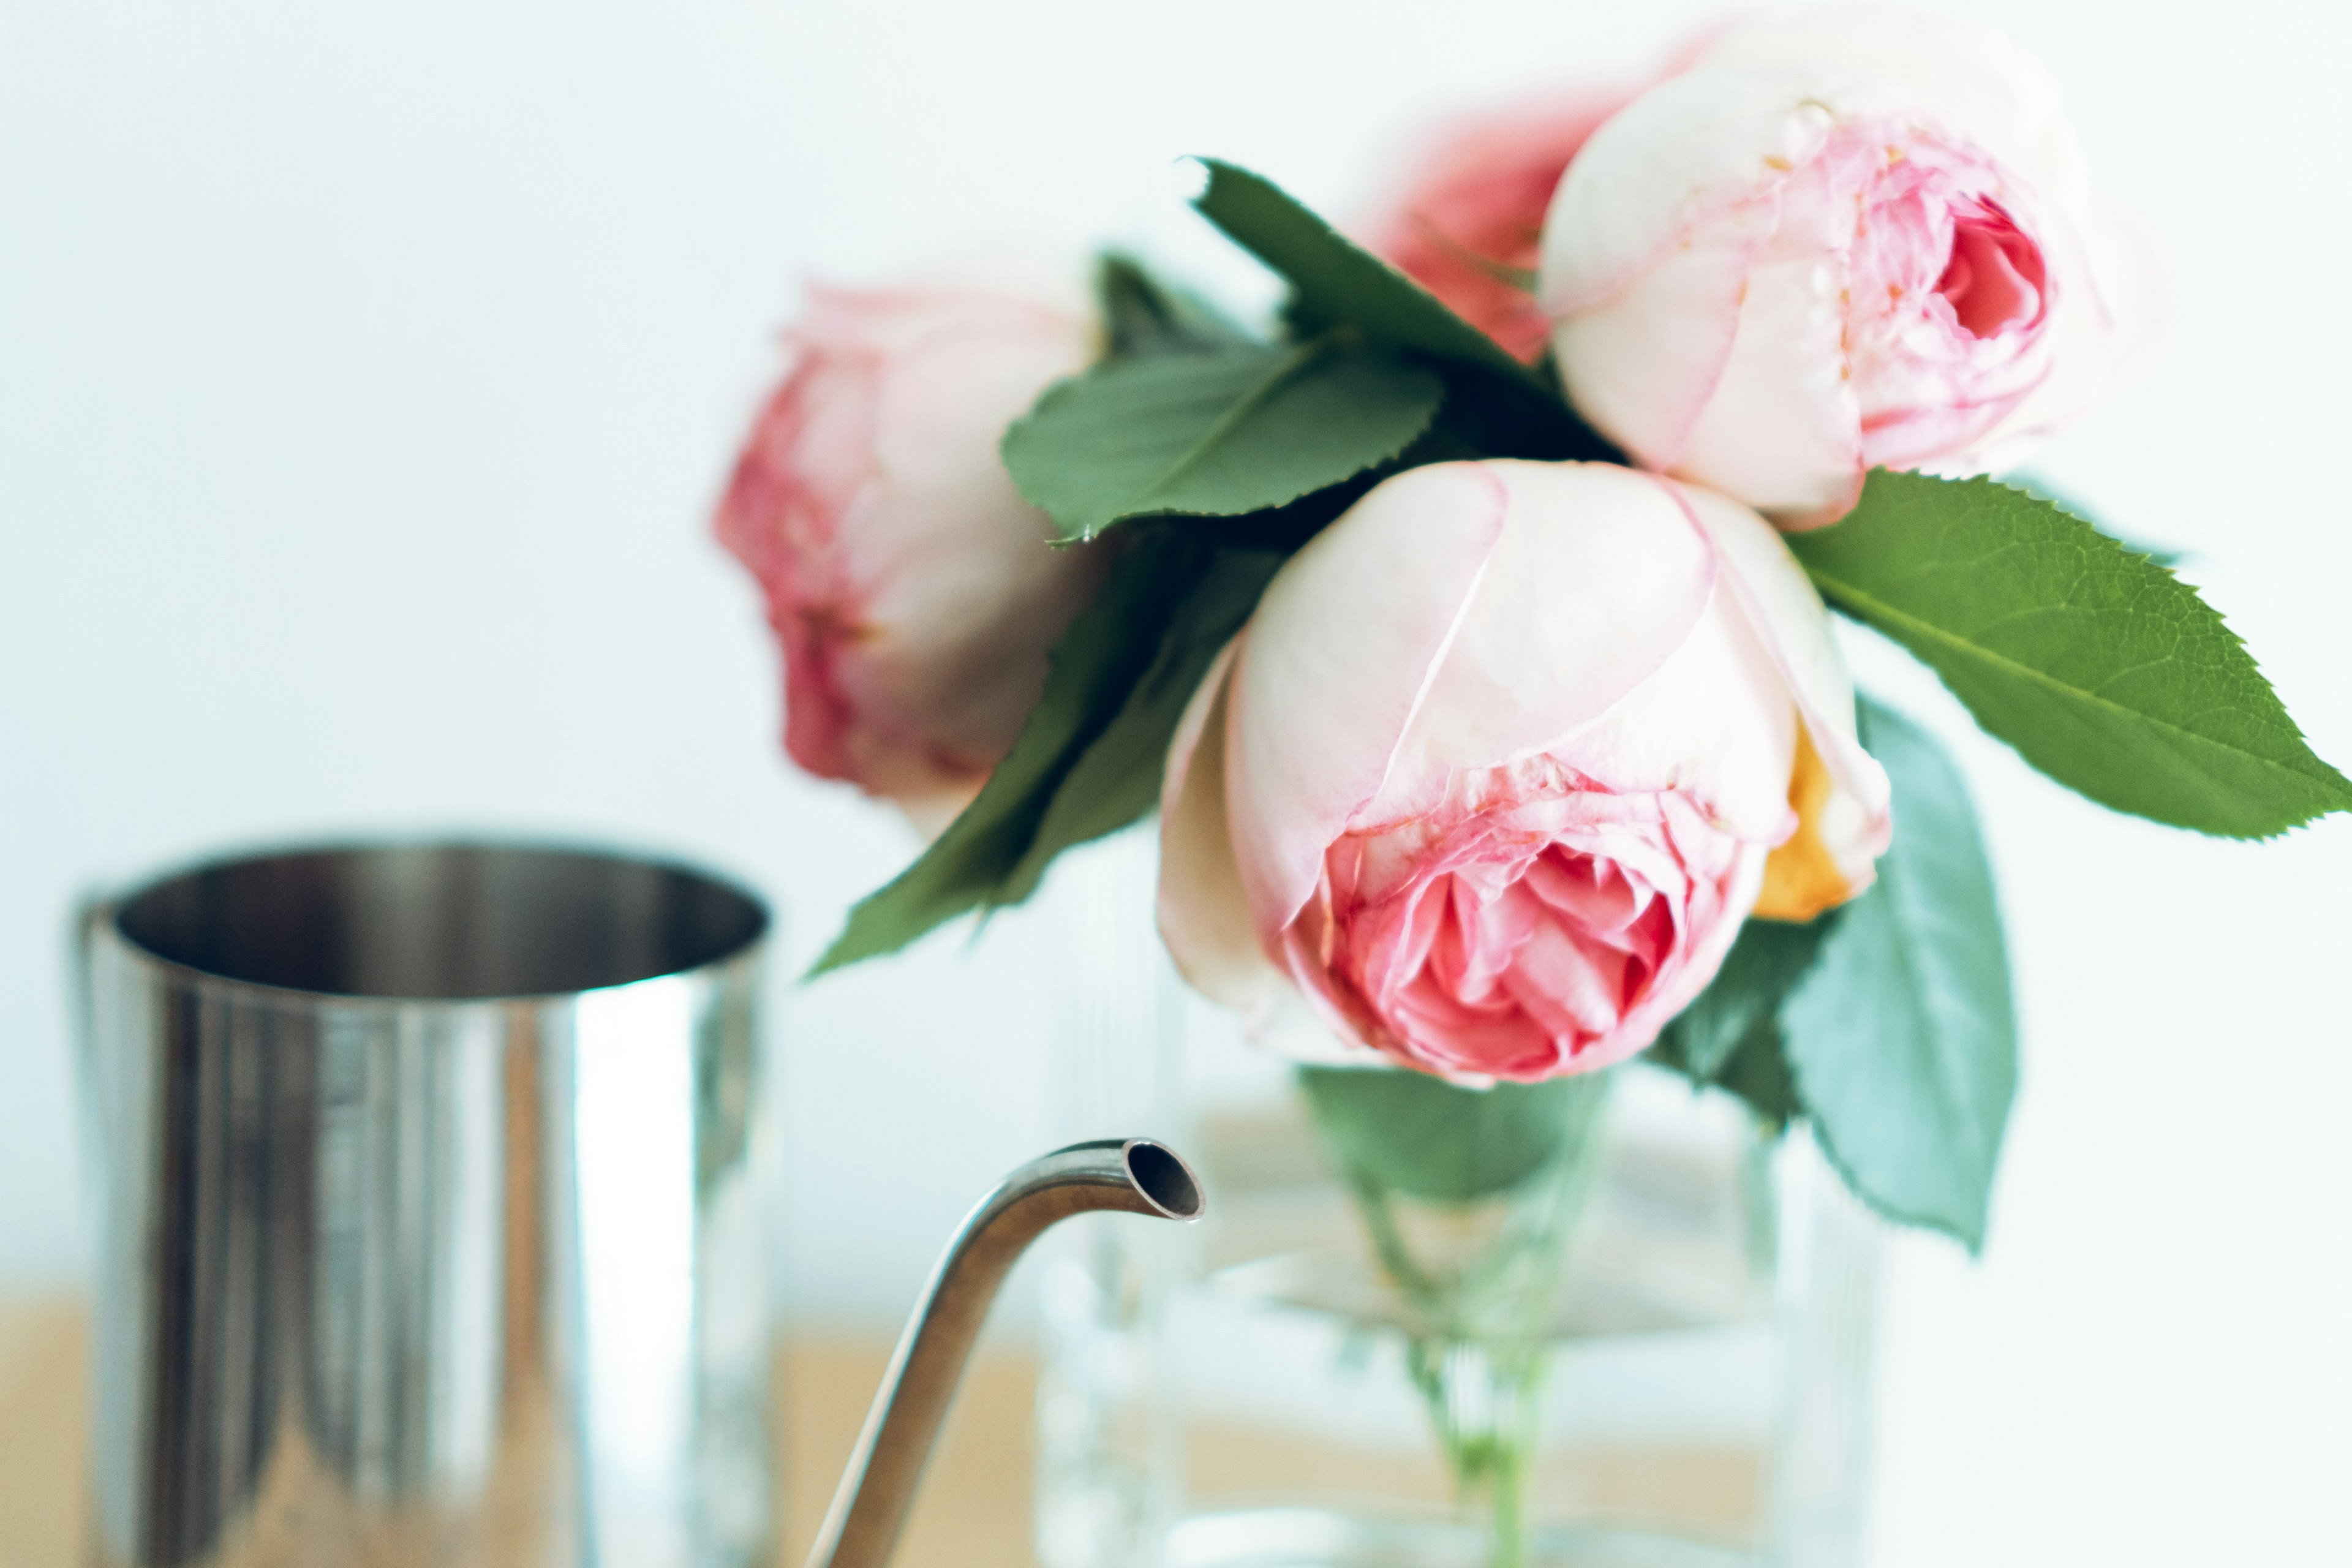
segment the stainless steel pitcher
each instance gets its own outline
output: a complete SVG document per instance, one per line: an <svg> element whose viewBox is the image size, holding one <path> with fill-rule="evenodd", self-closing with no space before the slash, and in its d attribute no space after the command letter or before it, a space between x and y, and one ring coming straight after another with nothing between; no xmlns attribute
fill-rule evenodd
<svg viewBox="0 0 2352 1568"><path fill-rule="evenodd" d="M89 1558L104 1568L272 1568L331 1564L734 1565L761 1560L769 1545L768 1352L756 1005L766 910L742 889L686 868L600 853L493 844L335 847L226 861L174 876L91 909L83 921L87 1062L99 1194Z"/></svg>

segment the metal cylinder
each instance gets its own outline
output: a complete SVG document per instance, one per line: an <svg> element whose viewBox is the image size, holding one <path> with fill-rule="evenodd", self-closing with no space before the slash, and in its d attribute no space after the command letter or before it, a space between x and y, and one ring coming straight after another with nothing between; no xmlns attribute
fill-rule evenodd
<svg viewBox="0 0 2352 1568"><path fill-rule="evenodd" d="M275 1568L321 1563L715 1568L763 1559L769 1547L768 1356L756 998L767 911L743 889L681 867L599 853L483 843L325 848L211 864L91 907L82 921L85 1059L99 1189L89 1562L109 1568Z"/></svg>

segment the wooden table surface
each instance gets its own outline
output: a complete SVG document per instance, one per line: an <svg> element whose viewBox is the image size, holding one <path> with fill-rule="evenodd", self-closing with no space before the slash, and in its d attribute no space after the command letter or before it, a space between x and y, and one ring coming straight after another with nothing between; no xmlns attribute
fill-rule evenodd
<svg viewBox="0 0 2352 1568"><path fill-rule="evenodd" d="M0 1300L0 1568L78 1568L86 1443L87 1319L81 1303L71 1298ZM1034 1365L1025 1355L984 1352L975 1361L936 1455L896 1563L901 1568L1025 1568L1033 1560L1029 1549ZM888 1359L889 1342L812 1334L787 1337L778 1358L778 1377L793 1391L782 1409L777 1484L785 1529L780 1563L800 1565Z"/></svg>

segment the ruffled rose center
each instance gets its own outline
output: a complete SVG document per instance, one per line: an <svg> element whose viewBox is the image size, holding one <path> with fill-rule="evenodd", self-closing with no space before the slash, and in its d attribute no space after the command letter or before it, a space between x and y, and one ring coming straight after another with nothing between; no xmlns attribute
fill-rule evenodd
<svg viewBox="0 0 2352 1568"><path fill-rule="evenodd" d="M1696 943L1725 916L1727 889L1744 848L1681 794L1611 795L1558 768L1535 792L1484 803L1462 802L1437 816L1345 836L1327 849L1322 888L1286 937L1293 967L1312 966L1311 983L1364 1041L1423 1069L1528 1080L1616 1060L1646 1044L1680 997L1669 997Z"/></svg>
<svg viewBox="0 0 2352 1568"><path fill-rule="evenodd" d="M1908 468L1966 450L2001 421L2049 374L2053 286L2043 248L2014 205L2023 195L2013 177L1978 149L1897 122L1841 126L1817 165L1832 195L1830 210L1851 213L1843 338L1862 422L1864 465Z"/></svg>
<svg viewBox="0 0 2352 1568"><path fill-rule="evenodd" d="M1970 202L1955 209L1949 259L1934 290L1949 305L1959 328L1979 340L2032 326L2040 320L2046 273L2041 249L1996 205L1987 202Z"/></svg>

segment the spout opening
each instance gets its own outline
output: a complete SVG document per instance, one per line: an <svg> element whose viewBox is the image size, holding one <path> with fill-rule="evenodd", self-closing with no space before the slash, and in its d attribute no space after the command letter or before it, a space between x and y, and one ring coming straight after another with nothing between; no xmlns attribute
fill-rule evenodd
<svg viewBox="0 0 2352 1568"><path fill-rule="evenodd" d="M1160 1213L1170 1218L1188 1222L1198 1219L1206 1206L1199 1182L1183 1161L1165 1146L1149 1140L1136 1139L1124 1144L1121 1160L1135 1189Z"/></svg>

